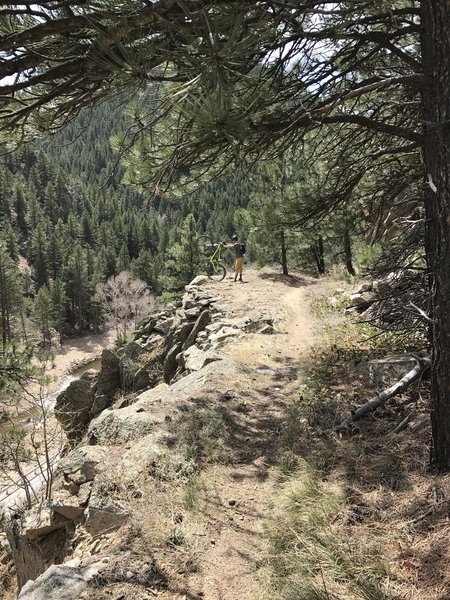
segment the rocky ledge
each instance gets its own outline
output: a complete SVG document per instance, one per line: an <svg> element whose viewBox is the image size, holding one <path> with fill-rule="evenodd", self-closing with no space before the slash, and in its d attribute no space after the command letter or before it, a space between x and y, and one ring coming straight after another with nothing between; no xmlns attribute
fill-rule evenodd
<svg viewBox="0 0 450 600"><path fill-rule="evenodd" d="M224 315L217 297L204 287L208 280L198 276L188 287L180 303L170 305L141 323L132 340L119 353L103 350L101 370L97 373L88 371L57 397L55 412L67 434L71 448L61 460L54 476L52 497L11 520L8 535L10 550L15 563L21 599L36 598L81 598L92 577L111 562L107 556L101 564L93 560L100 543L107 547L110 534L126 523L130 514L130 502L141 497L143 493L136 484L140 477L152 470L163 455L175 454L172 423L198 409L200 394L204 403L212 394L216 399L222 396L224 381L246 381L250 388L254 373L247 367L235 361L221 359L221 347L231 339L236 339L248 332L270 334L275 333L271 318L263 312L253 312L243 318L229 318ZM64 596L50 595L49 589L64 590Z"/></svg>

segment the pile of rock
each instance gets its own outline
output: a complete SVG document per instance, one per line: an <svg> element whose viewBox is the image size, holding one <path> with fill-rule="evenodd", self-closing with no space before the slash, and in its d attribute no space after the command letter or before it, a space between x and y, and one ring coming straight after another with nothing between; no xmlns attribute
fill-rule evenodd
<svg viewBox="0 0 450 600"><path fill-rule="evenodd" d="M130 391L136 393L153 387L161 382L171 383L220 359L218 350L228 339L240 337L247 332L274 333L273 320L263 312L255 311L240 319L225 318L219 305L220 299L203 286L209 281L207 277L198 276L188 285L182 300L175 304L170 304L164 309L141 322L132 341L117 353L107 350L102 352L100 372L86 371L79 380L73 381L56 399L55 413L72 444L79 443L91 422L105 409L112 406L119 391Z"/></svg>

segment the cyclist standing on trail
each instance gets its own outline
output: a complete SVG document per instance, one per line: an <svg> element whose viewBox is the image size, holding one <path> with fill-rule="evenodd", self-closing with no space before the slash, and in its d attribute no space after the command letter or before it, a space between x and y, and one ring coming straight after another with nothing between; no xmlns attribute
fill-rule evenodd
<svg viewBox="0 0 450 600"><path fill-rule="evenodd" d="M224 248L233 249L235 256L235 276L234 281L236 282L238 278L242 283L243 260L246 250L245 243L240 240L237 235L234 235L231 242L227 244L224 244Z"/></svg>

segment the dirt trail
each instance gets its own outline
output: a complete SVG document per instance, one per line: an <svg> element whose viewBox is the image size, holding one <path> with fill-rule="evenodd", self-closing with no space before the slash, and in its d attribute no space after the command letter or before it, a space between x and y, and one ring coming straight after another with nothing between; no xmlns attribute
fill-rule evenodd
<svg viewBox="0 0 450 600"><path fill-rule="evenodd" d="M320 327L311 313L310 306L313 297L324 292L327 286L313 278L299 277L286 278L271 272L247 270L243 284L228 279L215 287L215 292L223 298L223 309L227 316L240 317L256 310L265 312L272 316L277 335L248 334L243 338L229 343L221 352L227 358L238 360L256 369L253 388L250 394L241 393L240 398L245 401L246 410L235 426L245 432L245 436L236 441L233 464L214 466L204 473L206 501L201 513L206 517L206 533L196 552L196 568L194 573L186 576L179 582L178 593L173 589L161 598L176 598L216 600L246 600L267 599L268 577L264 559L268 550L264 534L264 522L270 513L270 502L277 484L275 463L280 431L286 418L286 407L301 378L302 365L316 341ZM239 384L235 382L224 382L225 389L239 390Z"/></svg>

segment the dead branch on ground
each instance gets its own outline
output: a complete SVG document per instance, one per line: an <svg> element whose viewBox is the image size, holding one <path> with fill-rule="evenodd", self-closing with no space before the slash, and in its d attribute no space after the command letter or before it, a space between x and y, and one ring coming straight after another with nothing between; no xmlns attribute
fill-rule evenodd
<svg viewBox="0 0 450 600"><path fill-rule="evenodd" d="M431 365L431 360L428 358L422 358L416 357L417 363L413 369L406 374L403 378L387 389L383 391L374 398L360 406L347 417L340 426L340 428L346 428L354 421L384 405L388 400L401 393L411 384L418 380Z"/></svg>

